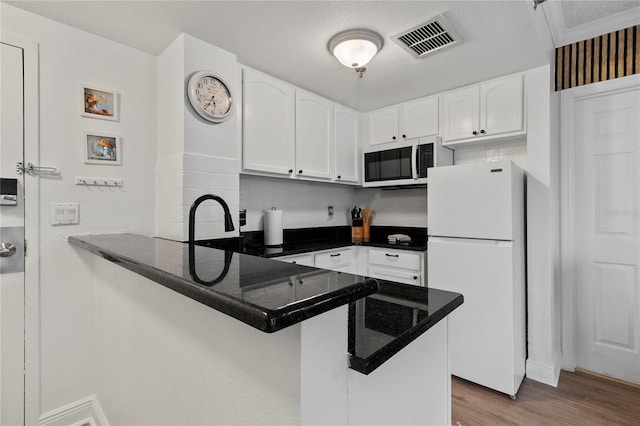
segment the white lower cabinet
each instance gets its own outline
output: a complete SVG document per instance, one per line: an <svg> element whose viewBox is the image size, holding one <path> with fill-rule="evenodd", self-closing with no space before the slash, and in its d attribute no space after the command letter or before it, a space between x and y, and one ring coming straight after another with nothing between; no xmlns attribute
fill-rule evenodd
<svg viewBox="0 0 640 426"><path fill-rule="evenodd" d="M422 286L426 286L426 277L425 252L420 252L398 249L387 249L363 246L352 246L340 248L272 258L276 260L330 270L366 276L391 281Z"/></svg>
<svg viewBox="0 0 640 426"><path fill-rule="evenodd" d="M278 257L274 257L273 260L276 260L290 263L299 264L305 266L309 266L314 267L314 257L312 253L304 253L304 254L284 256Z"/></svg>
<svg viewBox="0 0 640 426"><path fill-rule="evenodd" d="M315 254L315 267L325 269L349 273L355 273L355 261L352 247L348 247L343 249L324 252Z"/></svg>
<svg viewBox="0 0 640 426"><path fill-rule="evenodd" d="M376 248L369 248L368 275L373 278L376 278L403 283L424 286L426 285L425 274L425 257L424 252L417 252L405 250Z"/></svg>

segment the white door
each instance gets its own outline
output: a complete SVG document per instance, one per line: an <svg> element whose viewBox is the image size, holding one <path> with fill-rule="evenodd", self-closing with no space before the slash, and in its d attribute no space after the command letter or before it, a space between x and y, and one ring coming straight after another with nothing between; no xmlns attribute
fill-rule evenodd
<svg viewBox="0 0 640 426"><path fill-rule="evenodd" d="M16 205L11 205L11 197L4 196L0 203L0 280L0 425L13 425L24 424L24 249L24 183L22 177L16 174L16 162L23 161L23 68L22 49L0 43L1 82L0 127L0 178L17 179L17 196Z"/></svg>
<svg viewBox="0 0 640 426"><path fill-rule="evenodd" d="M480 114L479 109L480 102L479 101L480 92L478 86L471 87L447 93L443 95L443 128L441 129L443 133L443 141L448 141L466 139L474 137L474 132L479 132L479 118Z"/></svg>
<svg viewBox="0 0 640 426"><path fill-rule="evenodd" d="M575 196L574 239L575 254L574 273L576 324L576 366L631 382L640 383L640 269L639 233L640 225L639 200L640 196L639 145L640 89L631 90L580 99L575 103L575 163L574 192Z"/></svg>
<svg viewBox="0 0 640 426"><path fill-rule="evenodd" d="M243 69L243 170L265 172L283 175L292 175L294 166L295 134L295 98L293 87L285 83L250 69Z"/></svg>
<svg viewBox="0 0 640 426"><path fill-rule="evenodd" d="M411 139L434 135L438 134L439 124L439 109L438 96L434 96L425 99L421 99L401 104L400 111L401 132L400 137L403 139Z"/></svg>
<svg viewBox="0 0 640 426"><path fill-rule="evenodd" d="M428 227L429 235L447 237L478 238L483 239L510 240L514 239L514 205L521 204L520 189L515 187L517 181L522 186L523 179L521 170L510 161L467 164L429 169L429 184L427 188L427 204L429 208Z"/></svg>
<svg viewBox="0 0 640 426"><path fill-rule="evenodd" d="M359 148L359 134L358 130L359 122L359 113L340 105L336 104L334 108L335 112L335 180L338 182L348 182L359 183L359 162L362 160Z"/></svg>
<svg viewBox="0 0 640 426"><path fill-rule="evenodd" d="M389 107L371 112L368 116L369 126L369 145L375 145L383 143L398 141L399 139L398 134L399 116L398 107Z"/></svg>
<svg viewBox="0 0 640 426"><path fill-rule="evenodd" d="M512 242L454 238L444 238L430 237L428 241L428 287L462 293L465 302L449 316L449 345L451 356L451 373L457 376L510 395L515 395L524 375L525 361L525 325L524 276L518 277L515 268L514 257L517 252Z"/></svg>
<svg viewBox="0 0 640 426"><path fill-rule="evenodd" d="M481 101L480 110L480 130L481 135L495 135L512 132L520 131L524 129L524 76L520 74L493 81L489 83L481 85L481 90L480 97Z"/></svg>
<svg viewBox="0 0 640 426"><path fill-rule="evenodd" d="M331 179L333 172L334 119L333 102L303 90L296 90L295 144L296 172L297 176L325 179Z"/></svg>

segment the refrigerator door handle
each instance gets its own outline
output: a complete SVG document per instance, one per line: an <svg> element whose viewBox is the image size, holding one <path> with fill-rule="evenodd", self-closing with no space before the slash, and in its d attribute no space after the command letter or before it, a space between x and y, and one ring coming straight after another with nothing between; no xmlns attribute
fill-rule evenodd
<svg viewBox="0 0 640 426"><path fill-rule="evenodd" d="M501 240L475 239L462 238L448 237L444 237L428 236L428 242L436 243L453 244L477 245L481 246L504 247L513 247L513 241Z"/></svg>

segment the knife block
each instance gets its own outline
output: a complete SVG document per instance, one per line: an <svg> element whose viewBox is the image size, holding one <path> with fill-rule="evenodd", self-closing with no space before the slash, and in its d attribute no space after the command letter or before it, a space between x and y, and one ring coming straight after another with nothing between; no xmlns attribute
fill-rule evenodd
<svg viewBox="0 0 640 426"><path fill-rule="evenodd" d="M363 242L363 236L364 232L363 227L363 223L362 219L353 219L352 226L352 243L359 243Z"/></svg>

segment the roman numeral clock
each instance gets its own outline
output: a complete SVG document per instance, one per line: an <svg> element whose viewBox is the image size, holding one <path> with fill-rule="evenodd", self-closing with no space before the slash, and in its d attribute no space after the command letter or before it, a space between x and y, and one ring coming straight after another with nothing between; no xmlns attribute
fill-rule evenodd
<svg viewBox="0 0 640 426"><path fill-rule="evenodd" d="M194 110L203 118L213 123L220 123L228 119L232 114L232 96L229 87L219 75L209 71L201 71L193 74L188 81L187 90L190 103Z"/></svg>

